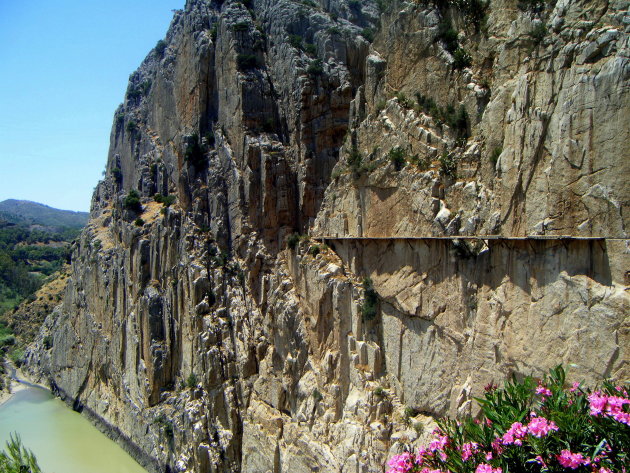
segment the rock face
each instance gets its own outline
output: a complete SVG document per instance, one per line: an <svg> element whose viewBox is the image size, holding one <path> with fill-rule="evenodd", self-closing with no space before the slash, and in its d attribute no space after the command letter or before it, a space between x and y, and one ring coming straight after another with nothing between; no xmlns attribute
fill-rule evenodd
<svg viewBox="0 0 630 473"><path fill-rule="evenodd" d="M540 374L559 363L569 366L570 377L593 383L605 377L629 379L628 206L629 197L630 25L626 1L558 0L554 6L511 0L493 0L484 12L469 11L458 3L438 9L431 2L250 0L246 2L191 0L176 14L168 33L131 77L125 100L115 115L105 179L95 189L90 222L77 245L64 301L48 318L28 359L29 367L68 401L122 441L151 472L379 472L391 453L426 436L435 415L475 413L471 398L510 375ZM422 413L412 419L405 415L405 406Z"/></svg>

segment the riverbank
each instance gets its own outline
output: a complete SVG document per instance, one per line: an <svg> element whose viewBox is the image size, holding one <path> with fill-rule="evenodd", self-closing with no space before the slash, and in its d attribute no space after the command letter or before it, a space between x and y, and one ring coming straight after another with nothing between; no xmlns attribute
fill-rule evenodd
<svg viewBox="0 0 630 473"><path fill-rule="evenodd" d="M6 370L9 375L10 382L9 389L4 389L0 391L0 406L1 406L12 398L16 393L28 388L28 387L35 386L49 390L49 388L39 383L33 382L21 369L17 368L9 362L5 360L5 366Z"/></svg>
<svg viewBox="0 0 630 473"><path fill-rule="evenodd" d="M42 380L49 379L31 366L25 365L26 371L7 365L7 371L10 375L14 384L19 391L31 387L38 387L44 389L65 405L68 410L77 412L93 427L123 450L137 463L144 469L142 473L157 473L163 471L156 460L145 452L116 426L112 424L88 407L79 402L62 389L50 381L51 385L44 385L33 379ZM12 398L16 391L8 395L6 400L0 402L0 406Z"/></svg>
<svg viewBox="0 0 630 473"><path fill-rule="evenodd" d="M147 473L136 461L117 444L97 430L88 419L71 409L48 390L39 386L24 384L0 408L0 451L11 435L19 435L25 447L34 453L42 470L47 472L80 473Z"/></svg>

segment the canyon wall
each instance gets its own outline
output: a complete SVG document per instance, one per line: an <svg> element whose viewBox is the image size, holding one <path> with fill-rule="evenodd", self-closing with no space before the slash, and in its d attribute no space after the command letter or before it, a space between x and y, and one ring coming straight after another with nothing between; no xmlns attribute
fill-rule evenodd
<svg viewBox="0 0 630 473"><path fill-rule="evenodd" d="M125 445L152 472L380 472L391 453L425 439L436 416L476 413L472 397L512 375L539 375L562 362L572 378L594 383L606 378L629 379L629 241L628 234L630 107L629 17L626 2L612 0L537 2L492 0L484 10L470 9L471 2L228 0L188 0L184 9L176 12L168 33L131 77L125 100L115 114L105 176L94 192L90 223L76 244L65 299L45 321L37 343L28 353L28 369ZM409 406L419 414L411 420L404 413Z"/></svg>

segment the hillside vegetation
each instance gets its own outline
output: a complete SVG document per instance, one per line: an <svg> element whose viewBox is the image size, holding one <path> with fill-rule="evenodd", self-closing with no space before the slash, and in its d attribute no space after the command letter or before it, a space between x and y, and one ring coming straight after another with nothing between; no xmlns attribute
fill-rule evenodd
<svg viewBox="0 0 630 473"><path fill-rule="evenodd" d="M4 218L12 221L16 218L26 222L49 227L58 228L68 227L69 228L81 228L86 225L89 218L89 213L56 209L39 203L21 200L10 199L0 202L0 218Z"/></svg>
<svg viewBox="0 0 630 473"><path fill-rule="evenodd" d="M60 269L64 262L69 259L70 243L79 233L81 229L65 227L61 229L55 229L43 227L35 228L31 225L26 223L16 224L0 220L0 313L15 307L23 300L29 297L41 286L45 279Z"/></svg>
<svg viewBox="0 0 630 473"><path fill-rule="evenodd" d="M41 204L23 201L8 200L0 203L0 358L6 354L17 362L22 357L22 338L32 339L39 325L47 313L60 299L65 282L61 286L53 281L58 273L70 259L71 243L77 237L85 223L87 214L54 209ZM38 301L28 310L18 311L20 302ZM39 289L51 280L47 290Z"/></svg>

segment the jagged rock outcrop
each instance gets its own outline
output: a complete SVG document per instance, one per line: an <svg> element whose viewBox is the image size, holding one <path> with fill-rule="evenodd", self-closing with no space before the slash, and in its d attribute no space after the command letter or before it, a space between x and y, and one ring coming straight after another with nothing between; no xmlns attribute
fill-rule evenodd
<svg viewBox="0 0 630 473"><path fill-rule="evenodd" d="M250 0L246 2L191 0L176 14L168 33L131 77L125 100L116 113L105 177L94 192L91 221L77 245L64 301L48 318L28 359L30 370L48 380L61 396L119 438L150 471L226 472L381 471L390 452L424 437L434 415L474 412L471 400L488 384L515 374L540 374L558 363L570 364L570 376L595 382L605 377L628 379L628 241L627 237L629 100L629 17L623 2L563 0L554 3L493 0L485 11L471 12L464 2L389 2Z"/></svg>

